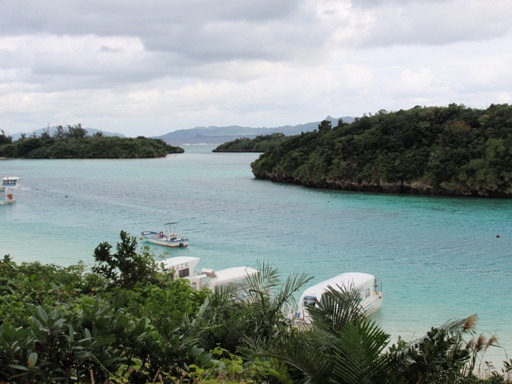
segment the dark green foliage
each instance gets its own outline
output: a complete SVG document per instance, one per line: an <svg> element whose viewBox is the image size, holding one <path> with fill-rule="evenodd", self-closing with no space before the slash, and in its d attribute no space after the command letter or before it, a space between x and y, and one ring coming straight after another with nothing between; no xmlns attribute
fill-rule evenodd
<svg viewBox="0 0 512 384"><path fill-rule="evenodd" d="M95 264L92 268L93 272L104 277L114 285L123 288L132 288L139 282L145 282L154 283L157 279L157 265L150 251L149 247L144 247L142 254L137 253L137 239L128 235L124 230L120 232L121 242L116 245L117 253L111 253L112 246L109 243L105 242L97 246L94 252Z"/></svg>
<svg viewBox="0 0 512 384"><path fill-rule="evenodd" d="M1 134L0 137L0 145L7 144L11 144L12 142L12 137L8 135L5 131L0 129Z"/></svg>
<svg viewBox="0 0 512 384"><path fill-rule="evenodd" d="M171 275L157 268L153 257L144 247L141 254L137 253L135 239L123 231L115 255L107 243L99 244L97 251L105 261L98 261L96 273L87 272L83 263L67 267L34 263L15 264L7 254L0 263L0 382L15 383L85 382L110 383L287 383L388 383L392 384L445 383L509 383L512 361L506 362L500 374L491 366L491 376L484 380L477 375L485 350L497 342L494 336L487 340L481 335L468 341L463 336L467 334L474 335L475 316L431 329L425 337L410 343L400 341L385 351L389 337L374 321L365 317L356 291L348 289L330 289L316 306L310 308L311 326L295 327L286 308L294 305L293 294L310 279L304 275L292 275L281 285L277 271L263 264L258 267L261 274L248 278L249 286L241 296L232 290L195 292L185 280L172 281ZM156 268L150 273L149 264ZM140 280L134 284L136 274Z"/></svg>
<svg viewBox="0 0 512 384"><path fill-rule="evenodd" d="M279 144L285 141L288 137L281 133L274 133L267 135L260 135L252 139L248 138L240 138L233 141L227 142L220 145L212 151L215 152L265 152L269 150Z"/></svg>
<svg viewBox="0 0 512 384"><path fill-rule="evenodd" d="M136 138L123 138L115 136L105 136L100 132L92 136L87 136L87 131L79 124L75 126L68 126L66 131L62 126L58 126L53 138L46 131L39 137L27 137L23 136L15 142L0 139L0 156L15 158L49 159L72 158L150 158L163 157L171 153L184 153L182 148L169 145L160 139L147 138L140 136Z"/></svg>
<svg viewBox="0 0 512 384"><path fill-rule="evenodd" d="M447 107L419 107L390 113L381 111L374 115L357 118L351 125L340 122L333 129L328 121L322 122L316 132L305 133L292 137L261 155L259 159L251 164L254 175L258 178L301 184L307 186L362 191L402 193L486 196L500 196L507 197L512 195L512 105L492 105L486 110L466 108L462 105L451 104Z"/></svg>

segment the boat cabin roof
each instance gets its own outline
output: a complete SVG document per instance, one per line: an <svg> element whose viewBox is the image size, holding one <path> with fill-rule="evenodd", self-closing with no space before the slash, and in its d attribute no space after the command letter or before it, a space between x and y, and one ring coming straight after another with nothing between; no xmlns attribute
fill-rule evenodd
<svg viewBox="0 0 512 384"><path fill-rule="evenodd" d="M372 275L366 273L352 272L344 273L329 279L310 287L304 291L302 296L315 296L319 297L325 292L328 286L335 288L338 286L341 286L347 288L351 287L356 288L366 283L374 281L375 277Z"/></svg>
<svg viewBox="0 0 512 384"><path fill-rule="evenodd" d="M214 272L217 278L217 283L221 283L233 281L237 281L243 278L257 274L259 272L255 269L247 266L243 266L241 267L237 267L229 268L217 271Z"/></svg>
<svg viewBox="0 0 512 384"><path fill-rule="evenodd" d="M9 186L16 185L19 183L20 177L12 176L7 176L2 178L2 184L5 186Z"/></svg>
<svg viewBox="0 0 512 384"><path fill-rule="evenodd" d="M171 268L180 269L184 266L187 267L191 268L192 272L195 268L195 267L200 260L200 258L183 256L179 256L181 257L177 257L169 258L163 261L164 266L167 268Z"/></svg>

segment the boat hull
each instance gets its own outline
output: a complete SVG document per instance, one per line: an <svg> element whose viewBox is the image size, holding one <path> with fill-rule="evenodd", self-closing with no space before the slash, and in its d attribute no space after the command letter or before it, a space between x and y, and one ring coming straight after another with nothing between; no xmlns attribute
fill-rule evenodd
<svg viewBox="0 0 512 384"><path fill-rule="evenodd" d="M369 316L374 313L380 310L382 306L384 294L381 291L374 296L367 303L366 301L361 303L362 306L365 314L365 316Z"/></svg>

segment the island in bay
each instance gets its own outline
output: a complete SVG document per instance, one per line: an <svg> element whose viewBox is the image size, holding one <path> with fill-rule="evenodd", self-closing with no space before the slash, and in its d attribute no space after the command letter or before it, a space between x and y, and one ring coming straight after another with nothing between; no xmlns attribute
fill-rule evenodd
<svg viewBox="0 0 512 384"><path fill-rule="evenodd" d="M106 159L147 158L164 157L169 154L184 152L183 148L167 144L164 140L155 138L148 138L141 136L134 138L128 138L116 136L106 136L100 131L90 136L85 128L78 124L65 128L61 126L56 127L55 132L51 133L49 129L43 131L40 135L34 134L28 137L23 134L19 139L14 140L2 130L0 136L0 157L11 158L52 159L75 158L85 159L100 158Z"/></svg>
<svg viewBox="0 0 512 384"><path fill-rule="evenodd" d="M242 150L240 144L244 142L251 151L255 151L257 142L266 144L258 149L265 152L250 165L256 178L314 187L354 191L399 193L432 195L512 197L512 106L494 104L485 109L468 108L463 105L451 104L445 107L416 107L395 112L382 111L357 118L350 125L340 120L336 126L326 119L320 123L317 130L287 137L276 136L267 140L260 138L229 143L216 150Z"/></svg>

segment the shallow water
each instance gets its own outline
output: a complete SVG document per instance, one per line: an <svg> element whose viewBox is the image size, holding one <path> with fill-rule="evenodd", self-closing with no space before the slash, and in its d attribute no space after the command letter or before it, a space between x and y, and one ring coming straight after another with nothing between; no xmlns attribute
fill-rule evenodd
<svg viewBox="0 0 512 384"><path fill-rule="evenodd" d="M186 153L161 159L127 160L0 160L0 174L22 176L22 188L14 192L17 203L0 207L0 255L10 254L16 262L38 260L42 262L68 265L81 260L92 266L94 248L105 240L115 245L122 229L137 237L142 230L161 230L164 222L179 221L179 234L190 238L190 247L171 251L170 256L193 256L201 258L200 266L218 269L243 265L256 267L258 259L278 268L284 277L295 272L316 276L312 284L343 272L356 271L371 273L383 282L385 297L383 309L373 317L396 339L397 334L409 340L446 321L478 313L478 332L498 333L500 344L512 352L512 201L503 199L480 199L367 194L303 188L299 186L278 184L254 179L249 165L259 154L212 153L210 146L186 146ZM493 349L487 355L499 368L504 357L501 350ZM166 249L154 247L155 252L162 255Z"/></svg>

